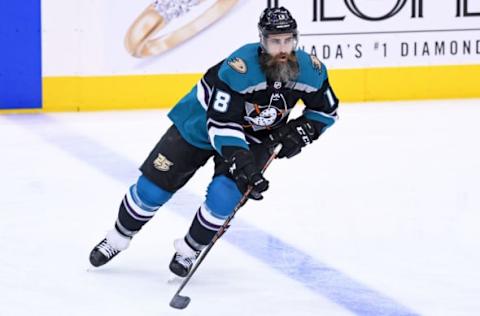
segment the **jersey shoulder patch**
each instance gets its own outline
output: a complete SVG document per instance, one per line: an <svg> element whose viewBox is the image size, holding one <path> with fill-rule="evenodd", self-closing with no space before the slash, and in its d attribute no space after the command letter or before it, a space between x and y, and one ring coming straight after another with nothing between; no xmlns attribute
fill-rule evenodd
<svg viewBox="0 0 480 316"><path fill-rule="evenodd" d="M248 70L246 62L241 58L239 57L232 57L227 60L227 63L232 69L241 74L245 74L247 71Z"/></svg>
<svg viewBox="0 0 480 316"><path fill-rule="evenodd" d="M243 93L249 89L249 87L254 86L265 80L260 68L258 61L258 53L259 43L254 43L252 44L248 44L238 49L225 59L218 71L218 78L226 84L233 90L238 92Z"/></svg>
<svg viewBox="0 0 480 316"><path fill-rule="evenodd" d="M318 57L312 54L310 54L310 57L312 64L313 69L320 73L322 69L322 64Z"/></svg>
<svg viewBox="0 0 480 316"><path fill-rule="evenodd" d="M324 82L327 78L327 70L324 64L320 61L318 57L312 54L309 54L302 50L297 50L297 58L300 68L300 75L298 79L299 82L307 85L315 89L320 89Z"/></svg>

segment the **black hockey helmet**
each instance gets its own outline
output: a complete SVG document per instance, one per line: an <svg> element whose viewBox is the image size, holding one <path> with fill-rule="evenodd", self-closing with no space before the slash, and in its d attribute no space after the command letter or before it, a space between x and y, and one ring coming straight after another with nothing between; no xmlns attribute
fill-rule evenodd
<svg viewBox="0 0 480 316"><path fill-rule="evenodd" d="M282 6L283 7L266 8L262 13L259 20L258 24L258 28L261 36L266 37L271 34L292 33L297 37L297 25L296 21L288 10Z"/></svg>

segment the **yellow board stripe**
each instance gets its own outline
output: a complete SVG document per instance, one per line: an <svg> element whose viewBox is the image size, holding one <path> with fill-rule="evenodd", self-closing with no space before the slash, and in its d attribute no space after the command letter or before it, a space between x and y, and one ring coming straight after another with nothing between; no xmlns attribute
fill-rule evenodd
<svg viewBox="0 0 480 316"><path fill-rule="evenodd" d="M85 111L100 110L166 108L171 107L200 79L201 74L167 74L165 75L131 76L80 77L44 77L43 82L43 110L48 111Z"/></svg>
<svg viewBox="0 0 480 316"><path fill-rule="evenodd" d="M43 77L43 111L80 111L138 109L170 108L200 80L201 74L164 74L160 75L148 75L85 77ZM461 98L480 98L480 65L449 66L368 68L364 69L334 69L329 71L330 81L341 102L386 101ZM4 110L0 113L10 113L36 112L40 110Z"/></svg>
<svg viewBox="0 0 480 316"><path fill-rule="evenodd" d="M32 114L41 113L44 111L41 109L15 109L13 110L0 110L0 114Z"/></svg>
<svg viewBox="0 0 480 316"><path fill-rule="evenodd" d="M330 82L340 100L344 102L413 100L430 99L480 98L480 90L478 82L480 81L480 65L456 65L454 66L406 67L335 70L329 71Z"/></svg>

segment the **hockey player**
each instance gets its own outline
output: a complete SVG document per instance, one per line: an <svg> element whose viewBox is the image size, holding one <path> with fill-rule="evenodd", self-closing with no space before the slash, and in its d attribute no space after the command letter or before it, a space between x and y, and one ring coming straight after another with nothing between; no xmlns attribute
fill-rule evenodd
<svg viewBox="0 0 480 316"><path fill-rule="evenodd" d="M325 66L316 58L297 48L298 34L296 21L286 8L266 8L262 13L258 25L260 41L241 47L219 63L211 67L191 91L178 102L168 115L173 123L153 149L140 169L142 173L137 182L130 187L120 205L117 219L114 228L107 235L90 253L90 263L97 267L103 265L129 246L131 239L155 215L156 211L204 165L213 156L215 167L212 179L207 189L206 199L199 208L185 236L174 241L175 253L169 265L170 271L181 277L187 276L196 259L204 247L208 244L237 204L249 185L253 188L248 198L259 200L263 198L262 193L268 189L269 183L261 173L261 169L270 155L271 149L278 143L284 144L278 158L290 158L300 153L302 148L316 140L322 133L336 121L338 101L329 83ZM300 99L306 105L303 114L298 118L287 121L291 110Z"/></svg>

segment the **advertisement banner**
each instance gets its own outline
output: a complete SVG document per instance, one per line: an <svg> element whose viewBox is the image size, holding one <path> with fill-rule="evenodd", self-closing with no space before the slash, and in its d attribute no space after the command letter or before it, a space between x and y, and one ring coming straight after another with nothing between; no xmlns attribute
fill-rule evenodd
<svg viewBox="0 0 480 316"><path fill-rule="evenodd" d="M43 82L43 100L33 89L31 107L35 108L41 98L44 110L84 110L170 107L199 79L202 73L244 44L258 41L257 19L266 6L284 6L291 11L299 26L299 48L317 56L328 67L330 77L341 100L350 101L480 97L480 93L475 84L480 78L480 0L194 0L42 0L42 63L27 68L37 74L41 66ZM33 58L25 58L25 47L13 45L14 50L2 50L2 70L14 60L23 65L41 56L38 50L32 50ZM2 21L2 35L6 27L11 34L16 32L18 20L1 11L6 20ZM25 71L9 72L9 80L18 82L15 87L19 90L26 80L17 76ZM22 29L28 24L35 24L39 19L21 19L30 22L18 27ZM19 6L15 1L8 4L9 9ZM41 39L38 32L31 44ZM26 41L19 36L15 36L18 43ZM36 7L21 5L30 9ZM2 92L2 100L7 94Z"/></svg>
<svg viewBox="0 0 480 316"><path fill-rule="evenodd" d="M316 55L332 69L341 68L346 69L375 67L478 64L480 60L480 0L294 0L190 0L130 1L126 0L74 1L44 0L44 58L45 76L53 76L73 74L88 75L181 73L198 73L227 56L231 51L244 44L258 40L257 22L260 13L269 3L287 7L297 19L300 33L299 46L308 52ZM72 2L76 2L74 18L64 13L71 11ZM66 49L58 49L59 42Z"/></svg>
<svg viewBox="0 0 480 316"><path fill-rule="evenodd" d="M335 68L361 68L374 67L478 64L480 60L480 0L384 0L380 1L370 0L310 0L307 6L297 6L303 27L301 37L301 45L307 51L314 53L320 58ZM279 1L285 4L289 1Z"/></svg>

